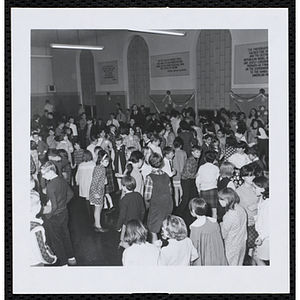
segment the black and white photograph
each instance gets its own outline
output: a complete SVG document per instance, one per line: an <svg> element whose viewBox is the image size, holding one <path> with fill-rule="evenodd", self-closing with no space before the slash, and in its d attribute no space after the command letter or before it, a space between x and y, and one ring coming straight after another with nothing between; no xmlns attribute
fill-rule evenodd
<svg viewBox="0 0 300 300"><path fill-rule="evenodd" d="M288 67L288 9L70 9L14 8L12 12L12 84L13 262L13 293L55 294L74 293L288 293L290 283L289 228Z"/></svg>

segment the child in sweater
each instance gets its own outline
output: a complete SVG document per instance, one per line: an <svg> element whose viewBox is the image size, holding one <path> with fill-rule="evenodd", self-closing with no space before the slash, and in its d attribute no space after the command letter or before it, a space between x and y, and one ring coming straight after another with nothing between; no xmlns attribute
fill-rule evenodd
<svg viewBox="0 0 300 300"><path fill-rule="evenodd" d="M119 205L120 211L116 227L118 231L121 231L120 242L119 246L126 248L130 246L124 242L124 238L127 222L133 219L136 219L142 221L144 218L145 211L145 207L143 198L141 194L135 191L136 186L136 182L134 178L130 176L124 176L121 181L122 185L122 189L125 195L121 199Z"/></svg>
<svg viewBox="0 0 300 300"><path fill-rule="evenodd" d="M217 182L219 175L219 168L212 163L216 160L216 155L214 151L207 151L204 156L205 162L199 169L196 176L196 184L200 197L204 199L211 209L212 211L212 217L216 219L217 217L217 205L218 195Z"/></svg>
<svg viewBox="0 0 300 300"><path fill-rule="evenodd" d="M76 175L76 182L78 186L79 184L79 196L85 199L88 215L91 216L91 209L89 201L89 191L92 180L93 171L96 165L94 161L93 160L92 153L88 150L84 150L83 157L83 162L79 164L78 169Z"/></svg>

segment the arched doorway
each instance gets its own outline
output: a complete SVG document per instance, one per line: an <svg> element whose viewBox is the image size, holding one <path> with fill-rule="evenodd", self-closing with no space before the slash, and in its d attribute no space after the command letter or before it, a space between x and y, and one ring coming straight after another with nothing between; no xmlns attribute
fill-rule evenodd
<svg viewBox="0 0 300 300"><path fill-rule="evenodd" d="M198 109L203 110L209 110L218 109L224 107L229 109L230 105L231 72L231 59L232 47L231 34L229 30L202 30L198 38L197 45L197 52L196 56L197 60L197 73Z"/></svg>
<svg viewBox="0 0 300 300"><path fill-rule="evenodd" d="M81 84L81 88L83 103L84 106L86 111L86 114L91 116L95 116L97 115L96 111L95 94L95 81L94 64L94 60L93 55L91 50L82 50L80 54L80 70Z"/></svg>
<svg viewBox="0 0 300 300"><path fill-rule="evenodd" d="M147 44L143 38L139 36L135 36L129 44L127 57L128 73L129 100L130 107L133 104L149 106L149 101L148 97L150 89L150 81L149 58L149 52Z"/></svg>

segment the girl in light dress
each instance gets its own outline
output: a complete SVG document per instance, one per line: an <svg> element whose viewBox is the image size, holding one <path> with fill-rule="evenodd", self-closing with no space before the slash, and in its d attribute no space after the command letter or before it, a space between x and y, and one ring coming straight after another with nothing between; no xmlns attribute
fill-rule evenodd
<svg viewBox="0 0 300 300"><path fill-rule="evenodd" d="M246 248L247 230L247 216L246 212L243 207L239 205L240 199L236 192L230 188L223 188L219 193L219 201L221 206L225 207L226 212L223 218L223 222L221 224L221 230L224 241L225 247L225 252L227 260L229 265L233 265L235 266L243 264L245 253Z"/></svg>
<svg viewBox="0 0 300 300"><path fill-rule="evenodd" d="M196 249L193 244L190 238L187 237L187 228L184 220L180 217L173 215L168 215L164 222L163 220L161 234L162 232L162 238L168 242L168 245L161 248L160 252L159 261L158 265L165 266L188 266L199 257Z"/></svg>
<svg viewBox="0 0 300 300"><path fill-rule="evenodd" d="M75 177L77 185L79 185L79 196L86 199L85 200L88 214L90 216L92 215L91 208L89 200L89 190L91 185L93 173L93 171L96 165L94 161L93 160L92 153L88 150L84 150L83 157L83 162L79 164L76 175L76 177Z"/></svg>
<svg viewBox="0 0 300 300"><path fill-rule="evenodd" d="M257 216L254 217L255 223L255 228L258 234L258 236L255 241L255 248L253 254L252 265L269 265L269 258L270 260L269 253L269 179L264 176L259 176L261 177L256 177L253 181L253 189L255 194L258 198L258 211Z"/></svg>

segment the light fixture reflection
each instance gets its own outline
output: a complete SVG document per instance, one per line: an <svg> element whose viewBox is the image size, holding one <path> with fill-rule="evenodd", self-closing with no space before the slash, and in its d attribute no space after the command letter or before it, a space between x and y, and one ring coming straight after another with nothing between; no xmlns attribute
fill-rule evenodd
<svg viewBox="0 0 300 300"><path fill-rule="evenodd" d="M82 45L64 44L50 44L50 47L54 49L67 49L84 50L103 50L104 48L104 46L100 46L86 45Z"/></svg>

